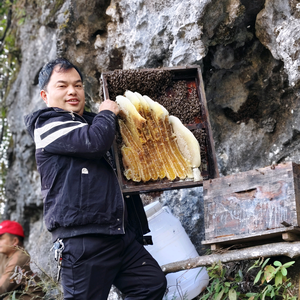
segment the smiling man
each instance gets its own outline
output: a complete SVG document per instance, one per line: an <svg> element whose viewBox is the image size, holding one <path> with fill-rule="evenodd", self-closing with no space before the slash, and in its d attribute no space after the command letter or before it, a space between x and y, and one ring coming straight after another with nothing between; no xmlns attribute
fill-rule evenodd
<svg viewBox="0 0 300 300"><path fill-rule="evenodd" d="M22 226L18 222L7 220L0 223L0 252L1 256L0 261L0 299L7 299L11 299L10 295L15 291L15 298L24 300L43 299L44 293L39 285L40 279L36 276L34 276L30 268L30 257L23 247L24 232ZM29 278L33 278L35 283L27 286ZM23 273L16 274L15 270L17 266ZM19 280L14 279L13 273L17 275ZM21 275L26 273L26 277Z"/></svg>
<svg viewBox="0 0 300 300"><path fill-rule="evenodd" d="M72 111L82 116L84 110L85 102L85 98L83 84L82 79L79 73L74 68L65 70L63 73L58 65L53 69L53 73L47 86L45 89L41 90L41 96L44 101L48 107L58 107L63 109L67 111Z"/></svg>
<svg viewBox="0 0 300 300"><path fill-rule="evenodd" d="M120 110L116 102L107 99L100 104L98 114L84 111L85 99L82 76L78 68L66 60L60 58L46 64L41 71L39 77L40 95L48 107L30 114L25 121L29 132L35 141L37 166L41 177L41 187L44 200L44 215L45 223L53 238L61 246L62 256L62 283L64 291L64 299L91 300L107 300L112 283L126 295L126 299L147 300L162 300L166 287L166 279L159 265L142 245L146 238L142 236L149 231L147 220L139 195L127 195L123 197L115 172L111 153L109 152L115 137L117 116Z"/></svg>

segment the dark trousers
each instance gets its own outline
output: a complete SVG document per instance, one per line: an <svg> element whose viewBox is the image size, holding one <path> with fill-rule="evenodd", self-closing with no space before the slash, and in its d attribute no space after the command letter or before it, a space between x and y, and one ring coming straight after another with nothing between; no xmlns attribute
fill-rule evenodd
<svg viewBox="0 0 300 300"><path fill-rule="evenodd" d="M135 240L134 234L128 227L125 235L112 236L110 235L85 235L64 239L65 249L63 252L62 269L62 284L64 291L64 299L85 300L106 300L112 284L116 286L120 291L126 295L126 299L143 300L161 300L166 290L166 281L165 276L158 264L143 246Z"/></svg>

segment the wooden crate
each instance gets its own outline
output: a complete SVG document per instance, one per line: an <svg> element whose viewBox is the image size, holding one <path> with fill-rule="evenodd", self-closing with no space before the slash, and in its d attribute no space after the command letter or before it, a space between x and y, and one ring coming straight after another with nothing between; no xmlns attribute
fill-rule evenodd
<svg viewBox="0 0 300 300"><path fill-rule="evenodd" d="M150 97L165 107L171 115L178 117L182 122L184 114L190 113L190 106L187 102L191 96L196 97L199 104L199 113L186 122L182 123L193 132L200 144L201 150L201 176L206 180L218 177L219 173L217 167L215 151L211 128L200 67L198 66L188 66L186 67L177 67L154 69L126 70L117 70L109 72L103 72L101 78L103 90L103 98L114 100L116 95L122 95L127 89ZM203 181L194 182L192 179L181 180L177 179L173 181L167 179L145 182L135 182L126 179L123 173L122 157L120 151L121 140L118 136L113 146L114 150L118 179L123 193L128 193L149 192L198 186L203 184ZM168 73L169 79L169 83L165 83L163 91L156 91L151 95L144 92L147 78L155 74L161 75L163 72ZM175 109L170 106L170 103L166 105L163 96L159 95L162 93L173 101L178 101L175 88L176 83L184 86L187 92L187 97L176 105ZM130 80L126 81L127 77L135 75L138 74L133 85ZM201 131L201 138L195 135ZM161 77L157 81L163 81ZM157 82L152 85L156 86Z"/></svg>
<svg viewBox="0 0 300 300"><path fill-rule="evenodd" d="M271 166L210 180L204 182L203 187L205 218L205 240L201 243L211 245L212 249L235 244L253 242L257 243L261 241L265 242L268 239L276 239L290 241L295 240L299 240L300 208L300 165L291 162L287 162L276 166Z"/></svg>

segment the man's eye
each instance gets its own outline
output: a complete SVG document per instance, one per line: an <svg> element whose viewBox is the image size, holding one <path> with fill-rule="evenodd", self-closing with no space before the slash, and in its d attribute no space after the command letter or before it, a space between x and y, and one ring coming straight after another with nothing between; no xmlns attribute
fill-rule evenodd
<svg viewBox="0 0 300 300"><path fill-rule="evenodd" d="M82 85L76 85L77 88L82 88Z"/></svg>

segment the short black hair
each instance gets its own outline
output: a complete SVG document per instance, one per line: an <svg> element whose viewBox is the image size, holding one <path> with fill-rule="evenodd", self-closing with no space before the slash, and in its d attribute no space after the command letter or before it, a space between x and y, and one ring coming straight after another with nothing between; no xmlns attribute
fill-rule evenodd
<svg viewBox="0 0 300 300"><path fill-rule="evenodd" d="M39 80L39 86L40 90L46 89L47 86L50 80L53 70L56 66L60 67L59 71L63 71L68 70L73 68L79 73L82 83L83 81L83 76L79 69L73 64L71 62L64 58L57 58L44 65L44 66L39 73L39 77L38 82Z"/></svg>
<svg viewBox="0 0 300 300"><path fill-rule="evenodd" d="M11 238L11 239L15 237L18 238L19 242L18 244L19 246L23 246L24 244L24 237L18 235L7 233Z"/></svg>

